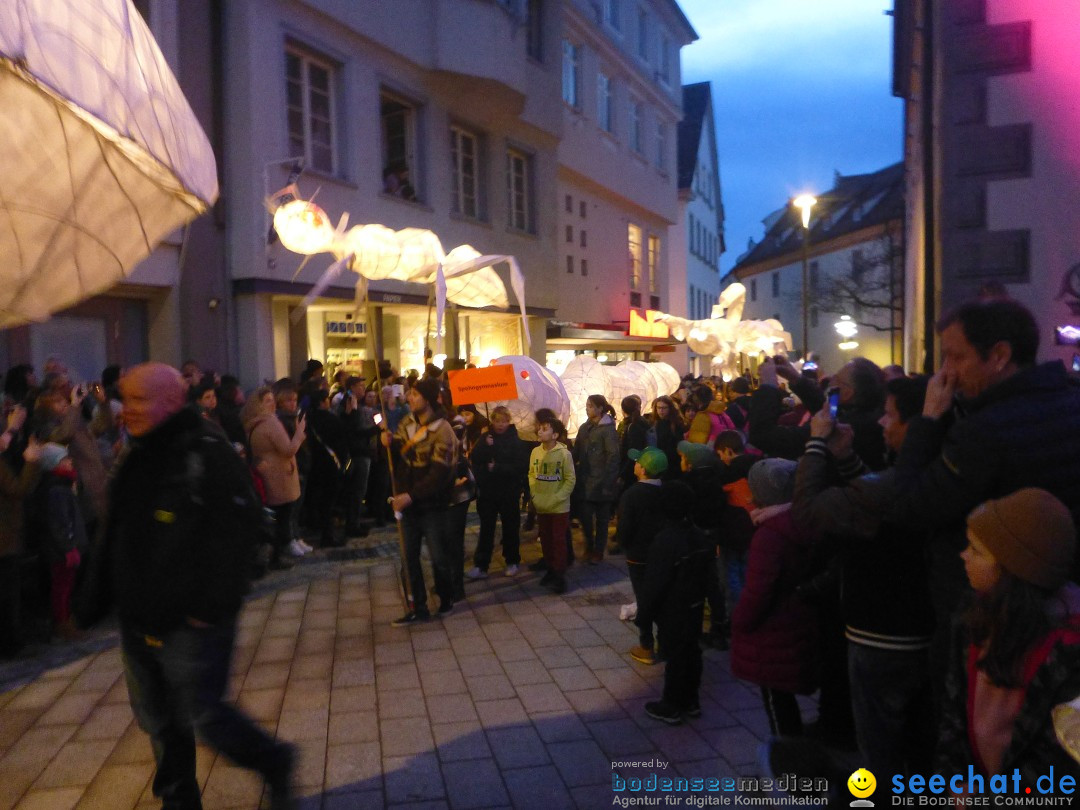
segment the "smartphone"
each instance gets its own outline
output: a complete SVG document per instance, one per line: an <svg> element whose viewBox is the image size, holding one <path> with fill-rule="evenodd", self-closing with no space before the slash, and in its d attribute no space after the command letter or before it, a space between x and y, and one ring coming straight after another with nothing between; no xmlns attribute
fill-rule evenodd
<svg viewBox="0 0 1080 810"><path fill-rule="evenodd" d="M383 420L381 413L375 413L373 417L374 423L377 425L381 424Z"/></svg>
<svg viewBox="0 0 1080 810"><path fill-rule="evenodd" d="M829 389L828 394L828 400L830 416L835 420L837 416L838 409L840 398L840 393L838 388L834 387Z"/></svg>
<svg viewBox="0 0 1080 810"><path fill-rule="evenodd" d="M1072 368L1073 372L1080 373L1080 353L1074 353L1072 360Z"/></svg>

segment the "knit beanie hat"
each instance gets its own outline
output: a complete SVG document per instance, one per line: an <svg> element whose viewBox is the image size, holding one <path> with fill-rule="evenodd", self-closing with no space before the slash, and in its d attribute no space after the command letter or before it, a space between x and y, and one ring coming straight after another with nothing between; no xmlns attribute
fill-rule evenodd
<svg viewBox="0 0 1080 810"><path fill-rule="evenodd" d="M427 401L430 406L434 408L439 407L439 402L440 384L435 378L424 378L417 381L414 385L415 390Z"/></svg>
<svg viewBox="0 0 1080 810"><path fill-rule="evenodd" d="M68 448L61 444L49 442L45 444L42 449L41 462L42 468L47 471L53 471L68 455Z"/></svg>
<svg viewBox="0 0 1080 810"><path fill-rule="evenodd" d="M660 449L653 447L647 447L641 450L633 449L629 450L627 454L629 458L642 466L649 478L657 478L659 474L667 470L668 464L666 455Z"/></svg>
<svg viewBox="0 0 1080 810"><path fill-rule="evenodd" d="M794 499L794 488L797 465L794 461L777 458L769 458L757 462L751 467L747 478L752 497L757 506L762 507L788 503Z"/></svg>
<svg viewBox="0 0 1080 810"><path fill-rule="evenodd" d="M1068 508L1050 492L1035 488L1025 488L999 499L987 501L974 509L968 517L967 526L972 535L987 547L1001 567L1021 579L1053 592L1066 583L1072 570L1076 543L1076 529Z"/></svg>
<svg viewBox="0 0 1080 810"><path fill-rule="evenodd" d="M677 445L677 450L679 454L685 457L689 465L692 470L701 469L715 466L716 461L716 457L713 451L705 444L686 441L680 441Z"/></svg>

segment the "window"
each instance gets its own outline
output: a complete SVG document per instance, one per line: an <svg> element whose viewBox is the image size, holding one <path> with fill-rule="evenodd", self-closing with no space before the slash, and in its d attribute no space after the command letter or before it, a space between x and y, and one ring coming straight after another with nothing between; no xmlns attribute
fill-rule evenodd
<svg viewBox="0 0 1080 810"><path fill-rule="evenodd" d="M649 299L649 308L655 310L660 310L660 297L657 295L651 295Z"/></svg>
<svg viewBox="0 0 1080 810"><path fill-rule="evenodd" d="M658 63L659 67L658 74L661 81L665 85L670 84L671 79L670 72L670 51L671 49L670 40L666 32L662 32L658 39Z"/></svg>
<svg viewBox="0 0 1080 810"><path fill-rule="evenodd" d="M810 317L809 326L812 328L818 328L818 320L819 312L817 307L812 307L810 310Z"/></svg>
<svg viewBox="0 0 1080 810"><path fill-rule="evenodd" d="M587 204L585 200L580 201L579 214L581 219L587 219Z"/></svg>
<svg viewBox="0 0 1080 810"><path fill-rule="evenodd" d="M562 83L562 97L564 102L576 109L580 107L580 46L564 39L563 44Z"/></svg>
<svg viewBox="0 0 1080 810"><path fill-rule="evenodd" d="M604 0L605 12L605 21L615 30L621 30L620 21L620 4L623 0Z"/></svg>
<svg viewBox="0 0 1080 810"><path fill-rule="evenodd" d="M666 149L666 127L663 121L657 121L655 164L656 168L662 171L665 169L666 161L665 157Z"/></svg>
<svg viewBox="0 0 1080 810"><path fill-rule="evenodd" d="M774 272L772 275L772 297L779 297L780 291L780 278L778 272Z"/></svg>
<svg viewBox="0 0 1080 810"><path fill-rule="evenodd" d="M691 212L689 215L689 249L691 254L694 254L696 250L695 235L695 220L694 216Z"/></svg>
<svg viewBox="0 0 1080 810"><path fill-rule="evenodd" d="M586 258L582 258L580 262L581 274L584 277L588 275L588 262Z"/></svg>
<svg viewBox="0 0 1080 810"><path fill-rule="evenodd" d="M565 209L567 213L573 213L573 199L571 195L565 195Z"/></svg>
<svg viewBox="0 0 1080 810"><path fill-rule="evenodd" d="M476 135L462 128L454 126L450 129L451 141L452 181L452 212L468 217L480 219L479 194L479 160L478 139Z"/></svg>
<svg viewBox="0 0 1080 810"><path fill-rule="evenodd" d="M641 292L630 291L630 305L636 307L641 307Z"/></svg>
<svg viewBox="0 0 1080 810"><path fill-rule="evenodd" d="M417 112L414 106L401 99L386 93L380 93L380 114L382 145L382 180L384 193L415 201L418 196L417 163L415 159L416 129Z"/></svg>
<svg viewBox="0 0 1080 810"><path fill-rule="evenodd" d="M637 19L637 55L644 61L648 61L648 16L647 11L643 8L639 8Z"/></svg>
<svg viewBox="0 0 1080 810"><path fill-rule="evenodd" d="M752 302L756 302L757 298L757 280L752 278L750 286L750 298Z"/></svg>
<svg viewBox="0 0 1080 810"><path fill-rule="evenodd" d="M690 298L690 319L697 319L697 297L696 288L691 284L689 288Z"/></svg>
<svg viewBox="0 0 1080 810"><path fill-rule="evenodd" d="M643 144L642 130L643 116L643 104L636 100L631 100L630 109L630 140L632 149L638 154L642 154L644 149Z"/></svg>
<svg viewBox="0 0 1080 810"><path fill-rule="evenodd" d="M335 171L335 151L333 122L335 116L333 90L334 71L330 63L290 46L286 51L287 112L290 154L304 156L310 167L330 174Z"/></svg>
<svg viewBox="0 0 1080 810"><path fill-rule="evenodd" d="M544 62L543 47L543 0L527 0L526 15L526 48L527 56L539 62Z"/></svg>
<svg viewBox="0 0 1080 810"><path fill-rule="evenodd" d="M647 264L649 291L653 293L657 292L657 279L660 249L660 237L655 235L650 235L648 238Z"/></svg>
<svg viewBox="0 0 1080 810"><path fill-rule="evenodd" d="M816 290L819 285L819 265L817 261L809 262L809 282L811 290Z"/></svg>
<svg viewBox="0 0 1080 810"><path fill-rule="evenodd" d="M531 198L532 193L531 172L532 158L523 152L510 148L507 152L507 189L508 197L507 206L510 227L520 231L534 232L532 217L533 206Z"/></svg>
<svg viewBox="0 0 1080 810"><path fill-rule="evenodd" d="M613 133L612 108L612 79L601 71L597 76L597 120L600 127L606 132Z"/></svg>
<svg viewBox="0 0 1080 810"><path fill-rule="evenodd" d="M580 232L580 248L587 248L587 233L583 228Z"/></svg>
<svg viewBox="0 0 1080 810"><path fill-rule="evenodd" d="M574 258L570 255L566 255L566 272L569 274L573 274L574 270Z"/></svg>
<svg viewBox="0 0 1080 810"><path fill-rule="evenodd" d="M642 274L642 232L641 228L633 224L628 224L628 250L630 263L631 277L631 286L635 289L640 286Z"/></svg>
<svg viewBox="0 0 1080 810"><path fill-rule="evenodd" d="M565 241L572 244L574 240L574 233L573 226L567 225L565 228Z"/></svg>

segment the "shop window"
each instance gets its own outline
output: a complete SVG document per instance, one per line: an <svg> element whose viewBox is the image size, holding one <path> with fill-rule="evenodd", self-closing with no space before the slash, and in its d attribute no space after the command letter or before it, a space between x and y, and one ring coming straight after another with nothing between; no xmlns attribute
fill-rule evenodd
<svg viewBox="0 0 1080 810"><path fill-rule="evenodd" d="M309 167L330 174L335 173L335 102L334 93L335 71L331 62L290 44L286 49L287 116L290 154L304 156Z"/></svg>
<svg viewBox="0 0 1080 810"><path fill-rule="evenodd" d="M564 102L575 109L580 109L580 78L581 46L574 43L564 38L562 42L563 49L562 72L562 98Z"/></svg>
<svg viewBox="0 0 1080 810"><path fill-rule="evenodd" d="M630 266L631 288L636 289L641 285L642 269L642 231L640 227L632 223L628 225L628 253Z"/></svg>
<svg viewBox="0 0 1080 810"><path fill-rule="evenodd" d="M451 142L452 182L452 211L463 216L478 219L482 218L480 195L480 139L476 134L458 126L452 126L450 130Z"/></svg>
<svg viewBox="0 0 1080 810"><path fill-rule="evenodd" d="M531 156L515 149L508 149L507 154L507 185L509 226L516 230L531 233L535 232L533 217L534 204L532 198L532 187L533 160Z"/></svg>
<svg viewBox="0 0 1080 810"><path fill-rule="evenodd" d="M574 273L574 258L570 255L566 255L566 271L569 275Z"/></svg>
<svg viewBox="0 0 1080 810"><path fill-rule="evenodd" d="M380 95L380 115L382 146L382 180L384 193L414 201L419 199L419 182L416 155L418 108L412 103L383 91Z"/></svg>

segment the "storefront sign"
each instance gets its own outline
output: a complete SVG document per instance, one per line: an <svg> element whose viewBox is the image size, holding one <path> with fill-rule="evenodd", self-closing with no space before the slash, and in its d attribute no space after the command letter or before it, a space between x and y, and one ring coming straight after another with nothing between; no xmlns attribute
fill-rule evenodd
<svg viewBox="0 0 1080 810"><path fill-rule="evenodd" d="M453 402L455 406L505 400L514 400L518 398L517 387L512 364L506 364L472 369L467 369L448 372L449 385Z"/></svg>
<svg viewBox="0 0 1080 810"><path fill-rule="evenodd" d="M367 334L367 323L350 321L325 321L326 331L327 335L357 335L362 336Z"/></svg>
<svg viewBox="0 0 1080 810"><path fill-rule="evenodd" d="M660 312L653 310L646 310L644 319L635 309L630 309L630 322L628 334L636 337L669 338L669 327L664 323L655 321L656 317Z"/></svg>

